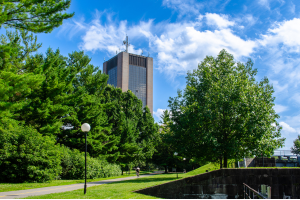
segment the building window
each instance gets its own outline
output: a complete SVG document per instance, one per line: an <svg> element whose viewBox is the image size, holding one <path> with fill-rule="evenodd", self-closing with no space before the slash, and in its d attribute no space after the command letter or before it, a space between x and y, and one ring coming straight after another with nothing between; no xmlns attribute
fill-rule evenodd
<svg viewBox="0 0 300 200"><path fill-rule="evenodd" d="M129 65L129 84L128 89L132 91L142 102L143 104L143 108L146 104L146 68L144 67L137 66L133 65Z"/></svg>
<svg viewBox="0 0 300 200"><path fill-rule="evenodd" d="M109 78L107 83L116 87L117 87L117 66L114 67L109 70L108 71Z"/></svg>

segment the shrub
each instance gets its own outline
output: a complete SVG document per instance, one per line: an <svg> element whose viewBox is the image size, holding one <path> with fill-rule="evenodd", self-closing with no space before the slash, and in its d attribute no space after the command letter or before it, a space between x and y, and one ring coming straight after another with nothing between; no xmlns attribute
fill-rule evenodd
<svg viewBox="0 0 300 200"><path fill-rule="evenodd" d="M61 178L64 179L83 179L85 175L85 157L84 152L80 152L79 150L75 149L71 150L67 147L63 147L62 150L63 156L61 161L62 171ZM88 155L87 156L87 177L88 179L92 179L106 177L116 176L121 174L121 169L119 165L113 164L108 163L106 160L99 158L93 158Z"/></svg>
<svg viewBox="0 0 300 200"><path fill-rule="evenodd" d="M57 175L61 173L61 168L60 164L61 158L61 154L59 146L55 144L55 140L47 136L43 136L34 129L29 127L24 127L9 123L10 124L0 124L0 173L1 171L0 182L45 182L53 180Z"/></svg>

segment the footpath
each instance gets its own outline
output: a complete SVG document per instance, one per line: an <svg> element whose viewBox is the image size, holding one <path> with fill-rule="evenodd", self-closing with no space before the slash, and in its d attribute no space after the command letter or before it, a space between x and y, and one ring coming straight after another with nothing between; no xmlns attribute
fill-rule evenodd
<svg viewBox="0 0 300 200"><path fill-rule="evenodd" d="M78 183L80 184L75 184L59 186L55 186L39 188L33 189L23 190L4 192L0 192L0 199L9 199L24 198L30 196L35 196L49 194L54 193L58 193L75 190L82 189L83 193L84 183ZM122 181L134 179L138 178L135 176L131 176L131 177L112 179L94 182L88 182L86 187L90 187L105 184ZM148 174L146 175L140 175L139 179L140 178L155 175L153 174Z"/></svg>

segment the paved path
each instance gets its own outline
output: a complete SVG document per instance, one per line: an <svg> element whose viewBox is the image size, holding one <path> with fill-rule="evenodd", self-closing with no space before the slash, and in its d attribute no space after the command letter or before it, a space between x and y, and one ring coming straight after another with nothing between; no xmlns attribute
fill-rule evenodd
<svg viewBox="0 0 300 200"><path fill-rule="evenodd" d="M47 194L64 192L76 190L81 188L83 193L84 183L80 183L78 184L67 185L59 186L55 186L39 188L34 189L22 190L6 192L0 192L0 199L7 199L24 198L30 196L34 196ZM103 181L91 182L87 183L87 187L89 187L104 184L121 181L133 179L134 179L138 178L136 176L133 176L129 177L123 178L104 180ZM150 174L148 175L142 175L139 177L145 177L150 176L155 174Z"/></svg>

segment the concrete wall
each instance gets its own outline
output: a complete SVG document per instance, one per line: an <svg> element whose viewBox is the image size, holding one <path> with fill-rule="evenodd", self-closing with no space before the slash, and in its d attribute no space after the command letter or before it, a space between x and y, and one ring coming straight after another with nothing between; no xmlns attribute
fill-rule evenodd
<svg viewBox="0 0 300 200"><path fill-rule="evenodd" d="M271 186L271 197L277 199L282 199L284 192L286 196L290 196L293 198L300 198L300 168L286 169L269 168L261 169L263 168L253 169L241 168L243 169L222 169L183 179L136 191L138 193L169 199L178 198L182 199L191 198L211 198L210 194L227 194L229 198L233 199L235 198L244 199L243 190L243 183L245 183L256 190L263 184Z"/></svg>

